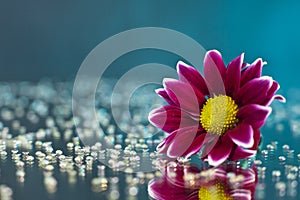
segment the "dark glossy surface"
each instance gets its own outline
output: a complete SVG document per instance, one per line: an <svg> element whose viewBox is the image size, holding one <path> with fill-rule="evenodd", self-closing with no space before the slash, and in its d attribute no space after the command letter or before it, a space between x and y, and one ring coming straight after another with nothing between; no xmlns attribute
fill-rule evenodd
<svg viewBox="0 0 300 200"><path fill-rule="evenodd" d="M37 84L21 83L0 84L1 96L1 120L3 124L1 131L2 145L5 140L7 148L2 150L8 153L7 157L2 156L0 162L0 185L6 185L13 191L12 198L17 200L38 199L137 199L148 199L147 184L155 175L155 171L151 172L140 172L138 168L131 167L132 165L127 163L131 170L127 169L127 174L124 165L113 169L107 166L105 172L105 177L108 182L107 189L102 187L103 191L95 191L92 186L92 180L99 175L96 166L103 165L103 161L94 159L93 170L85 170L85 175L80 174L80 165L76 165L74 148L70 151L67 147L68 143L72 142L84 147L78 140L72 119L71 104L71 83L54 83L50 81L45 81ZM297 103L299 90L292 90L287 96L294 100L282 105L276 101L273 105L273 112L262 130L264 141L261 151L257 156L258 182L255 194L257 199L299 199L299 170L298 154L300 150L299 144L300 108ZM44 183L46 167L40 166L35 153L38 149L34 148L37 140L45 142L52 141L53 152L59 149L67 156L72 156L73 168L76 172L75 181L70 179L69 173L61 169L59 159L55 157L56 163L46 163L54 167L53 176L57 182L56 192L47 191ZM151 107L145 105L162 102L155 97L144 95L154 88L144 88L137 94L141 98L136 101L133 97L132 108L133 115L142 116L138 113L145 113L145 115L139 118L141 124L146 123L148 111ZM25 162L24 170L25 174L24 181L20 181L16 176L17 164L13 161L11 152L13 148L20 149L18 153L27 151L36 158L31 166ZM155 162L156 157L149 154L160 140L162 135L158 134L153 137L149 137L136 143L147 144L147 150L145 154L138 154L141 160L140 164L148 160L151 166L151 160ZM116 144L122 144L124 148L134 141L132 136L124 134L124 138L117 139L121 132L117 128L112 134ZM32 149L28 150L18 145L14 145L17 139L24 142L18 135L29 136L27 141L32 141ZM108 127L115 124L111 119L108 124L102 127L105 134L109 132ZM98 101L98 109L106 109L104 99ZM54 120L54 124L45 121L50 117ZM124 161L126 157L123 153L118 159ZM8 189L3 189L1 196L3 191L7 193ZM140 151L137 147L132 150ZM85 155L91 155L91 151ZM23 116L20 110L24 111ZM44 131L46 135L40 133ZM126 140L127 136L131 140ZM24 160L23 155L20 160ZM148 102L146 104L140 102Z"/></svg>

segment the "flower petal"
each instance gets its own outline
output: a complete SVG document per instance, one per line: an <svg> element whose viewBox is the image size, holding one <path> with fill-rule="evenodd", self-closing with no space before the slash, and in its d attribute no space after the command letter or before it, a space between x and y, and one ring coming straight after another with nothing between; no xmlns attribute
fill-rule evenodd
<svg viewBox="0 0 300 200"><path fill-rule="evenodd" d="M158 152L159 153L163 154L167 154L167 150L168 150L170 144L176 136L177 132L177 130L175 131L170 134L159 144L158 145L156 148Z"/></svg>
<svg viewBox="0 0 300 200"><path fill-rule="evenodd" d="M243 65L244 54L242 54L236 58L232 61L230 63L228 66L226 73L225 86L226 90L226 94L229 96L234 96L235 92L236 93L240 86L241 73L242 63Z"/></svg>
<svg viewBox="0 0 300 200"><path fill-rule="evenodd" d="M280 85L275 81L274 82L273 80L272 85L268 92L267 93L267 97L265 101L266 102L262 102L264 103L262 104L267 106L271 104L274 99L274 94L275 96L276 91L280 89Z"/></svg>
<svg viewBox="0 0 300 200"><path fill-rule="evenodd" d="M256 154L257 151L256 150L252 150L241 148L243 147L236 146L235 150L232 153L229 159L229 160L234 161L235 161L247 158L252 156Z"/></svg>
<svg viewBox="0 0 300 200"><path fill-rule="evenodd" d="M283 103L286 103L286 101L285 97L284 97L281 95L274 95L274 99L275 99Z"/></svg>
<svg viewBox="0 0 300 200"><path fill-rule="evenodd" d="M201 148L204 141L205 135L207 134L202 133L202 134L198 134L195 139L194 139L192 143L183 155L186 155L184 156L189 157L198 152ZM199 133L199 131L197 132Z"/></svg>
<svg viewBox="0 0 300 200"><path fill-rule="evenodd" d="M217 51L213 50L208 52L207 53L204 59L204 73L208 88L209 88L209 93L218 95L221 94L225 94L225 90L223 78L226 72L226 68L223 62L221 54Z"/></svg>
<svg viewBox="0 0 300 200"><path fill-rule="evenodd" d="M266 101L267 95L268 90L270 89L273 81L271 77L265 76L259 78L253 79L245 84L246 85L242 86L237 95L236 100L237 103L240 107L247 104L260 104Z"/></svg>
<svg viewBox="0 0 300 200"><path fill-rule="evenodd" d="M269 105L275 100L277 100L281 102L282 103L286 103L286 101L285 97L284 97L281 95L274 95L271 99L267 99L269 100L262 104L265 105Z"/></svg>
<svg viewBox="0 0 300 200"><path fill-rule="evenodd" d="M181 61L180 60L177 64L177 70L179 77L180 80L188 83L192 85L194 89L199 89L200 91L203 95L207 95L209 94L207 86L205 81L201 74L193 67L188 65L185 63Z"/></svg>
<svg viewBox="0 0 300 200"><path fill-rule="evenodd" d="M226 134L229 136L236 145L241 146L245 148L249 148L253 146L254 142L253 134L253 130L250 124L240 123L237 127L231 130L227 131L228 132L224 134Z"/></svg>
<svg viewBox="0 0 300 200"><path fill-rule="evenodd" d="M204 59L204 63L208 64L212 64L216 66L219 71L222 75L226 72L226 67L223 61L222 56L220 52L216 50L211 50L207 52ZM212 62L214 63L211 63Z"/></svg>
<svg viewBox="0 0 300 200"><path fill-rule="evenodd" d="M242 72L241 82L241 86L242 86L246 83L255 78L257 78L261 77L262 71L263 62L261 58L260 58L256 60Z"/></svg>
<svg viewBox="0 0 300 200"><path fill-rule="evenodd" d="M217 166L223 163L229 156L231 152L233 145L233 144L230 138L225 134L220 138L218 142L208 155L208 160L209 164L213 166Z"/></svg>
<svg viewBox="0 0 300 200"><path fill-rule="evenodd" d="M176 138L178 133L181 133L187 130L193 130L190 132L194 132L197 128L196 126L192 127L186 127L176 130L171 133L157 146L157 150L158 152L163 154L167 154L168 149L172 142L174 142L175 138L176 140L179 138ZM197 132L200 133L204 130L202 129L198 127L198 128ZM192 139L193 135L188 135L187 135L187 137L191 136ZM183 153L179 156L185 155L185 153Z"/></svg>
<svg viewBox="0 0 300 200"><path fill-rule="evenodd" d="M263 106L256 104L248 104L239 109L238 114L237 112L237 117L242 120L243 124L244 123L250 124L253 128L254 129L258 129L263 126L269 114L271 113L272 109L269 107Z"/></svg>
<svg viewBox="0 0 300 200"><path fill-rule="evenodd" d="M251 66L250 65L249 63L243 63L242 65L242 69L243 68L247 66Z"/></svg>
<svg viewBox="0 0 300 200"><path fill-rule="evenodd" d="M168 146L167 155L170 157L178 157L184 155L184 154L189 148L193 142L194 139L197 133L198 127L199 126L195 126L193 127L186 127L179 129L176 131L176 135L171 142L169 148Z"/></svg>
<svg viewBox="0 0 300 200"><path fill-rule="evenodd" d="M221 137L215 134L210 133L206 133L205 136L203 143L202 141L202 146L200 152L200 157L203 159L207 157L208 155L219 141L220 138Z"/></svg>
<svg viewBox="0 0 300 200"><path fill-rule="evenodd" d="M160 96L170 105L175 105L175 104L168 95L166 91L164 90L166 89L160 88L158 89L156 89L155 92Z"/></svg>
<svg viewBox="0 0 300 200"><path fill-rule="evenodd" d="M259 129L254 129L253 133L254 137L254 143L252 147L251 146L250 150L255 150L255 152L258 148L260 144L261 140L261 134Z"/></svg>
<svg viewBox="0 0 300 200"><path fill-rule="evenodd" d="M192 114L199 116L200 110L200 109L205 101L206 100L202 93L198 90L194 90L189 84L173 79L165 78L163 82L165 88L168 95L176 105Z"/></svg>
<svg viewBox="0 0 300 200"><path fill-rule="evenodd" d="M165 131L166 132L170 133L180 128L181 127L191 126L195 126L199 124L199 122L194 120L193 119L189 117L189 114L177 107L173 106L164 106L157 109L152 110L150 113L148 118L151 123L155 126Z"/></svg>

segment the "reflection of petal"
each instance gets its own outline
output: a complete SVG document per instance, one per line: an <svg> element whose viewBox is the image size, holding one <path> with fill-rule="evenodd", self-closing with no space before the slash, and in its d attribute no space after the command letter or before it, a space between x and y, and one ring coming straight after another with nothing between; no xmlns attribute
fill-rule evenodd
<svg viewBox="0 0 300 200"><path fill-rule="evenodd" d="M201 170L188 164L179 164L176 162L171 162L166 165L167 166L163 171L163 177L152 180L149 184L148 190L150 196L156 199L197 199L202 190L203 195L223 196L224 195L229 198L247 200L253 199L255 188L257 181L257 172L255 166L246 169L238 168L232 164L223 164L214 168L203 169ZM209 194L209 192L213 192L212 188L218 188L218 193L213 193ZM242 176L242 179L229 179L233 177L237 177ZM230 176L227 174L233 174Z"/></svg>
<svg viewBox="0 0 300 200"><path fill-rule="evenodd" d="M190 167L186 168L180 167L167 166L165 174L166 180L173 185L180 188L187 188L187 180L184 179L184 177L188 174L196 174L200 173L200 170L194 167ZM194 181L193 188L189 187L188 188L192 189L200 187L200 184L199 184L195 182Z"/></svg>
<svg viewBox="0 0 300 200"><path fill-rule="evenodd" d="M157 199L169 200L178 199L184 199L186 198L188 194L186 193L184 188L179 188L170 184L167 182L163 180L158 179L154 179L150 181L148 185L148 193L152 198Z"/></svg>
<svg viewBox="0 0 300 200"><path fill-rule="evenodd" d="M246 189L236 189L232 191L230 196L234 199L239 200L251 200L252 198L251 193L252 192Z"/></svg>

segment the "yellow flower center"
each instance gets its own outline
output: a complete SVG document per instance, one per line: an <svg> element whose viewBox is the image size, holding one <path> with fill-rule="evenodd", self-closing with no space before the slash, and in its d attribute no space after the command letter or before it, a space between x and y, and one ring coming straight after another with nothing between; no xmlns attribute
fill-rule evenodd
<svg viewBox="0 0 300 200"><path fill-rule="evenodd" d="M198 194L199 200L232 200L232 199L229 195L225 193L224 187L219 183L216 184L212 186L206 187L200 187Z"/></svg>
<svg viewBox="0 0 300 200"><path fill-rule="evenodd" d="M236 116L236 115L238 111L238 106L237 106L232 98L228 96L224 95L219 95L208 99L202 109L200 116L200 122L202 126L207 132L212 134L216 134L220 136L224 134L227 130L234 128L237 124L238 120Z"/></svg>

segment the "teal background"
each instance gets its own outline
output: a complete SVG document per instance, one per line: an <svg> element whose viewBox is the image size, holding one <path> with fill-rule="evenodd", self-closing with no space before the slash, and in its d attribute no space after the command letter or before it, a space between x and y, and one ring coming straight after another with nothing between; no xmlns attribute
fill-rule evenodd
<svg viewBox="0 0 300 200"><path fill-rule="evenodd" d="M246 52L245 60L250 63L258 57L261 57L269 63L264 69L264 74L273 76L280 84L282 89L279 93L288 94L290 88L299 88L300 56L299 50L300 42L300 1L284 1L280 0L264 1L255 0L251 1L202 1L191 0L187 1L139 0L133 1L96 0L0 0L0 81L37 81L47 76L55 80L73 80L83 60L93 48L110 36L129 29L148 26L169 28L183 33L198 41L206 50L217 49L222 52L226 64L241 53ZM261 129L265 136L265 145L274 140L281 141L280 146L285 143L297 148L295 154L299 153L299 123L293 137L290 129L288 118L299 120L299 113L293 114L294 107L285 106L300 102L299 90L292 90L293 94L286 104L279 104L269 119L270 124ZM117 77L130 68L144 63L155 62L174 66L179 58L172 54L156 50L140 50L123 56L114 62L107 72L107 76ZM27 198L36 194L24 192L28 189L42 195L45 191L36 189L35 181L40 178L33 169L32 175L38 177L30 180L24 189L16 190L17 197ZM276 112L288 109L285 121L281 122L285 130L280 132L276 128ZM79 191L78 199L86 196L96 198L90 191L89 185L80 186L84 191ZM272 186L265 189L271 200L275 194ZM141 195L147 196L145 189L140 191ZM271 168L279 164L270 162ZM61 195L68 195L68 193L61 190ZM6 180L13 180L9 175ZM5 167L10 170L11 164ZM270 171L267 177L271 177L271 169ZM271 183L270 178L266 182Z"/></svg>
<svg viewBox="0 0 300 200"><path fill-rule="evenodd" d="M300 1L294 1L164 1L155 0L147 1L126 1L104 0L98 1L50 0L30 0L22 1L12 0L8 1L0 0L0 80L38 80L44 77L51 77L57 79L73 79L82 61L93 48L102 41L111 36L125 30L138 27L152 26L170 28L181 32L195 39L207 49L217 49L221 51L227 63L242 52L246 52L246 61L251 62L257 57L263 57L268 63L264 70L264 74L272 75L286 88L297 87L300 81L298 77L300 60L298 50L300 43L299 37L300 33ZM116 61L115 66L110 72L111 75L139 64L150 62L159 62L173 66L178 59L164 52L150 51L136 52L131 55L122 57Z"/></svg>

